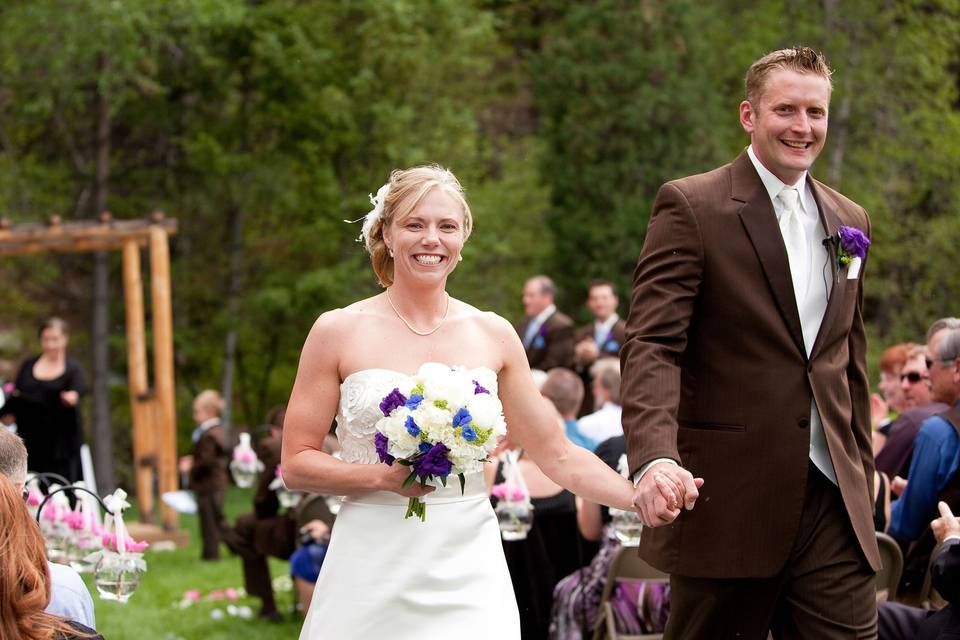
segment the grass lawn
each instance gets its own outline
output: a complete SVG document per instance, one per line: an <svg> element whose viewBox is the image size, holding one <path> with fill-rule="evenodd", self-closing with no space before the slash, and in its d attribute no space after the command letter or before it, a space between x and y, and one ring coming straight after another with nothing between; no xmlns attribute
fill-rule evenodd
<svg viewBox="0 0 960 640"><path fill-rule="evenodd" d="M246 595L233 603L226 600L197 602L185 608L178 606L185 592L192 589L199 590L204 597L212 591L230 588L241 589L243 585L241 561L221 545L221 560L217 562L200 562L198 517L181 515L181 526L190 532L190 546L175 551L145 552L148 569L137 590L126 604L101 600L94 587L92 575L83 575L94 600L98 630L106 640L292 640L299 636L301 621L291 613L294 600L293 591L276 592L278 606L285 616L282 623L271 623L255 617L260 605L258 599ZM233 522L238 515L252 510L252 491L232 487L228 493L225 508L228 521ZM251 620L228 615L226 609L229 604L251 607L254 616ZM271 573L273 577L288 575L288 563L271 558ZM220 620L213 618L215 608L224 614Z"/></svg>

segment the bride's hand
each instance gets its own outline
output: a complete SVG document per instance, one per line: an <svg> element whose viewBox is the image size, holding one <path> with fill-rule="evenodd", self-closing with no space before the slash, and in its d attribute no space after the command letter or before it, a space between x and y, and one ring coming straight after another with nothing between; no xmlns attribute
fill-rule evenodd
<svg viewBox="0 0 960 640"><path fill-rule="evenodd" d="M411 471L410 467L397 463L391 465L381 464L377 465L381 473L379 480L380 489L397 493L406 497L418 497L426 495L435 490L435 487L431 486L422 487L419 481L414 482L411 486L403 489L402 485L409 475Z"/></svg>

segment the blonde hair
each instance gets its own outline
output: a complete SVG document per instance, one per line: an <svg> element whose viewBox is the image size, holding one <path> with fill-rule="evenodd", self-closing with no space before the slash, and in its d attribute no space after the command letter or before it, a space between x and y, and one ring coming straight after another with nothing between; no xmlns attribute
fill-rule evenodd
<svg viewBox="0 0 960 640"><path fill-rule="evenodd" d="M803 73L811 73L826 79L832 88L832 72L823 54L808 47L795 47L770 52L753 63L747 71L745 79L745 97L752 105L756 106L764 91L767 77L774 71L783 69Z"/></svg>
<svg viewBox="0 0 960 640"><path fill-rule="evenodd" d="M200 392L196 397L194 401L196 406L213 411L218 417L221 416L226 404L220 395L216 390L208 389Z"/></svg>
<svg viewBox="0 0 960 640"><path fill-rule="evenodd" d="M393 283L394 263L384 239L383 231L391 224L401 221L411 214L429 192L435 188L441 189L456 200L461 206L464 219L463 224L464 242L468 239L472 229L472 214L460 183L451 171L437 165L425 165L403 170L392 170L388 183L389 190L382 204L383 208L380 217L374 221L368 234L365 234L365 243L371 257L371 264L381 285L387 287Z"/></svg>
<svg viewBox="0 0 960 640"><path fill-rule="evenodd" d="M0 522L4 523L0 530L0 640L48 640L65 637L92 637L89 633L78 631L65 620L44 612L52 594L43 537L37 524L30 516L18 488L4 476L0 476Z"/></svg>

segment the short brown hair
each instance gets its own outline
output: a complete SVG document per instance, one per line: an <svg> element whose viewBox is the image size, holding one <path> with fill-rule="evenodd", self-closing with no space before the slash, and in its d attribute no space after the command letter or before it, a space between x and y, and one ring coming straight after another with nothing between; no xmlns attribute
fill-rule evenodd
<svg viewBox="0 0 960 640"><path fill-rule="evenodd" d="M745 96L747 101L756 106L764 91L767 77L775 70L789 70L801 73L811 73L826 78L832 90L831 76L832 72L823 54L808 47L795 47L774 51L765 55L753 63L747 71L745 79Z"/></svg>
<svg viewBox="0 0 960 640"><path fill-rule="evenodd" d="M409 169L392 171L388 182L389 189L384 199L381 217L374 222L365 240L371 259L372 266L382 286L387 287L393 283L394 269L394 262L383 236L383 230L392 223L401 221L412 212L432 189L439 188L452 197L461 205L464 218L463 224L464 242L468 239L472 229L472 214L459 181L451 171L437 165L416 166Z"/></svg>
<svg viewBox="0 0 960 640"><path fill-rule="evenodd" d="M882 371L892 375L897 375L900 371L907 360L909 352L918 345L912 343L900 343L887 348L882 354L879 361L879 367Z"/></svg>
<svg viewBox="0 0 960 640"><path fill-rule="evenodd" d="M571 370L561 367L557 367L549 370L546 380L542 386L541 391L542 395L551 401L561 415L574 415L579 411L585 392L582 380Z"/></svg>
<svg viewBox="0 0 960 640"><path fill-rule="evenodd" d="M15 483L22 483L26 480L28 454L22 439L17 435L0 426L0 474L6 477Z"/></svg>

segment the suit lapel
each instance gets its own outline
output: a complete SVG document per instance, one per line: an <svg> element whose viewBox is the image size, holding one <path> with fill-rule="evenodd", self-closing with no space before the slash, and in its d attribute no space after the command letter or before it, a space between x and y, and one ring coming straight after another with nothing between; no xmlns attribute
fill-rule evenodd
<svg viewBox="0 0 960 640"><path fill-rule="evenodd" d="M838 309L843 298L843 294L847 286L846 273L848 267L839 268L837 257L838 248L837 242L832 239L838 239L838 230L841 225L841 221L831 199L827 197L822 189L815 180L809 178L812 191L818 207L822 225L831 241L826 244L833 282L824 315L811 351L811 360L822 347L826 336L835 320Z"/></svg>
<svg viewBox="0 0 960 640"><path fill-rule="evenodd" d="M801 325L784 242L769 195L745 151L731 164L731 198L743 204L738 213L752 243L781 314L797 347L806 356Z"/></svg>

